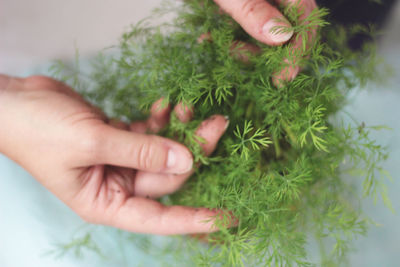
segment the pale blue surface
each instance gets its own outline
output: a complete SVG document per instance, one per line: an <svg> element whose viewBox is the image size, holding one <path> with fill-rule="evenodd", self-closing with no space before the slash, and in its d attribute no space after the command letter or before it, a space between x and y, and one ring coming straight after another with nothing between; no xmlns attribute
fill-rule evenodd
<svg viewBox="0 0 400 267"><path fill-rule="evenodd" d="M391 131L382 131L372 136L379 140L380 144L387 145L390 153L390 157L383 167L393 175L393 182L387 182L389 195L396 213L395 215L380 202L376 206L370 198L363 201L363 208L365 212L373 218L375 222L382 225L379 227L371 227L366 237L359 238L355 243L357 250L351 257L351 266L377 266L381 267L392 266L400 266L400 260L399 256L400 250L400 218L399 214L400 210L400 134L400 122L399 118L400 114L400 89L398 85L400 80L397 76L397 81L392 85L392 89L387 89L377 90L373 92L364 92L357 96L357 100L350 110L360 121L364 121L370 125L388 125L394 129Z"/></svg>
<svg viewBox="0 0 400 267"><path fill-rule="evenodd" d="M96 266L136 266L147 257L128 245L118 247L118 235L112 230L101 227L95 228L95 234L110 259L106 261L91 253L86 253L84 260L78 260L70 255L58 260L48 256L44 257L44 253L53 248L52 243L68 241L76 230L83 224L82 220L67 207L46 190L21 168L0 154L0 267L13 267L28 266L33 267ZM357 250L350 258L350 266L377 267L390 267L400 266L399 253L400 249L400 138L400 33L396 26L391 32L398 35L391 42L389 46L384 46L380 52L395 69L395 76L384 87L362 92L354 97L354 103L347 108L358 120L363 121L368 125L380 125L384 124L390 126L394 130L381 132L374 136L382 145L387 145L391 155L384 167L392 174L394 179L392 183L388 183L390 197L397 213L393 214L379 202L376 206L369 199L363 202L365 212L383 226L371 228L367 237L359 238L355 243ZM142 266L155 266L148 262Z"/></svg>

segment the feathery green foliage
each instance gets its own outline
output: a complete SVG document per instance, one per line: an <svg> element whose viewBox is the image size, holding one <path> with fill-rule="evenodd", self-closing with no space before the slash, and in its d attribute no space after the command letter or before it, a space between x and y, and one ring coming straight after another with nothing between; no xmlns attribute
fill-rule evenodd
<svg viewBox="0 0 400 267"><path fill-rule="evenodd" d="M292 43L277 47L269 47L251 38L227 14L222 14L212 0L199 1L187 1L180 5L166 4L157 12L178 12L174 22L156 26L150 26L151 17L136 25L123 35L116 54L112 56L100 56L94 64L94 71L88 74L64 69L57 75L79 90L91 101L105 110L109 116L129 121L144 118L148 113L150 105L161 97L174 105L181 102L195 106L195 117L189 124L183 124L174 115L162 135L180 140L192 150L195 160L204 163L178 193L160 199L163 203L230 210L239 220L238 226L226 230L219 222L221 230L206 237L207 244L192 238L182 238L167 245L179 255L180 264L192 262L197 266L312 266L306 246L314 236L321 250L320 265L329 266L344 261L355 236L365 233L369 220L365 217L357 204L361 197L353 185L363 184L364 194L376 197L381 191L378 186L383 184L379 174L385 174L380 164L388 156L383 148L370 139L369 132L375 129L359 124L333 123L331 119L345 106L347 94L377 77L379 63L370 44L362 51L351 51L346 42L351 34L364 28L357 27L345 29L337 25L329 25L325 19L327 9L314 10L305 21L300 23L298 5L280 8L294 26L295 38L303 38L302 48L294 52ZM211 158L203 156L194 131L201 121L214 114L229 115L230 125ZM288 66L293 60L303 70L294 80L277 87L271 81L272 74ZM259 46L262 50L256 55L242 51L242 45L231 46L238 40ZM309 32L317 30L315 42L308 42ZM244 52L249 60L239 60ZM198 39L207 32L210 38ZM389 204L387 196L383 194L384 201ZM345 178L354 173L353 180Z"/></svg>

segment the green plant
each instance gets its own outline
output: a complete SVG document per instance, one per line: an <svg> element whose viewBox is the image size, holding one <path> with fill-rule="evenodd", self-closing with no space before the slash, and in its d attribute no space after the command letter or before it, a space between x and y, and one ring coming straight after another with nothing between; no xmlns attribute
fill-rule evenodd
<svg viewBox="0 0 400 267"><path fill-rule="evenodd" d="M174 116L162 135L184 142L192 151L196 160L204 163L178 193L161 199L165 203L230 210L239 220L238 227L227 229L221 226L221 231L207 236L207 245L191 238L181 238L173 247L181 262L188 261L200 266L312 266L306 247L307 242L314 238L319 244L321 265L333 265L345 260L353 238L365 233L370 220L363 215L358 204L361 195L353 185L364 184L364 194L375 197L382 191L384 202L390 205L379 173L386 174L379 164L387 157L385 149L370 139L368 132L377 128L365 127L364 123L345 123L340 112L346 104L346 95L379 76L379 64L372 45L366 44L362 51L353 51L347 47L348 37L355 32L368 29L358 26L348 29L335 25L329 25L324 19L328 11L324 9L314 10L305 22L299 22L296 6L282 10L292 23L295 34L304 38L303 47L294 54L290 44L279 47L268 47L251 38L227 15L221 13L212 1L188 1L178 7L165 5L156 14L173 11L179 13L174 22L156 26L148 25L149 20L143 21L124 34L114 55L102 55L93 63L94 71L88 74L54 65L55 75L69 83L95 104L103 108L108 115L127 121L145 118L151 104L161 97L174 104L181 102L195 107L195 118L188 124L182 124ZM213 155L208 159L201 153L194 130L203 119L217 113L229 115L230 125ZM271 80L272 74L288 65L283 59L292 57L303 70L293 81L275 87ZM261 50L258 55L243 52L241 45L231 46L238 40L259 46ZM307 36L318 25L316 40L308 45ZM210 40L197 41L203 33L209 33ZM246 53L247 61L243 62L237 54ZM347 179L353 172L356 179ZM364 177L364 183L357 180Z"/></svg>

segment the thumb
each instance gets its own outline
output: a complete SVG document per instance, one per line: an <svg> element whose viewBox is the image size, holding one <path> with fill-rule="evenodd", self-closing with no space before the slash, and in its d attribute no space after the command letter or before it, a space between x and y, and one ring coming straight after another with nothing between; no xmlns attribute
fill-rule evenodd
<svg viewBox="0 0 400 267"><path fill-rule="evenodd" d="M293 31L283 31L281 27L283 26L290 27L290 24L279 11L265 0L214 0L219 6L241 25L246 32L259 41L269 45L279 45L289 40L293 34Z"/></svg>
<svg viewBox="0 0 400 267"><path fill-rule="evenodd" d="M118 129L105 125L101 130L100 139L97 143L97 147L95 154L95 161L91 164L105 164L136 169L145 171L161 173L169 173L178 174L185 173L192 169L193 161L192 155L185 146L169 139L157 136L131 132Z"/></svg>

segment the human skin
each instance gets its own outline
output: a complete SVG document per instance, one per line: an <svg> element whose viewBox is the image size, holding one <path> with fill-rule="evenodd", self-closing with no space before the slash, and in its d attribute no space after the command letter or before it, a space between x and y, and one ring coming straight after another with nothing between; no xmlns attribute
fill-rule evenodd
<svg viewBox="0 0 400 267"><path fill-rule="evenodd" d="M15 78L0 74L0 151L26 169L44 186L53 193L85 220L91 223L108 225L134 232L168 235L217 231L212 222L222 211L178 206L164 206L153 199L176 191L193 172L193 162L192 155L186 147L172 140L146 133L159 130L168 123L171 110L170 106L162 107L159 100L153 105L150 118L143 122L135 122L130 125L117 121L107 119L98 109L85 102L81 96L64 84L53 79L41 76L34 76L26 78ZM196 133L207 141L201 145L206 155L210 155L229 124L223 115L215 115L201 123ZM191 110L179 105L173 110L182 121L188 122L193 114Z"/></svg>
<svg viewBox="0 0 400 267"><path fill-rule="evenodd" d="M265 0L214 0L214 2L220 6L222 10L229 14L241 25L244 30L254 38L261 42L271 46L280 45L288 41L291 43L294 50L301 49L303 40L300 38L292 38L294 31L286 32L272 31L275 26L291 26L278 9ZM282 70L278 71L273 75L272 79L275 85L280 86L282 83L290 81L296 77L300 70L296 63L285 59L286 65ZM290 5L298 4L301 13L300 20L304 20L317 6L315 0L274 0L275 4ZM248 44L242 44L244 49L254 53L258 53L258 49L252 45ZM312 41L315 34L315 30L309 35L309 41Z"/></svg>

